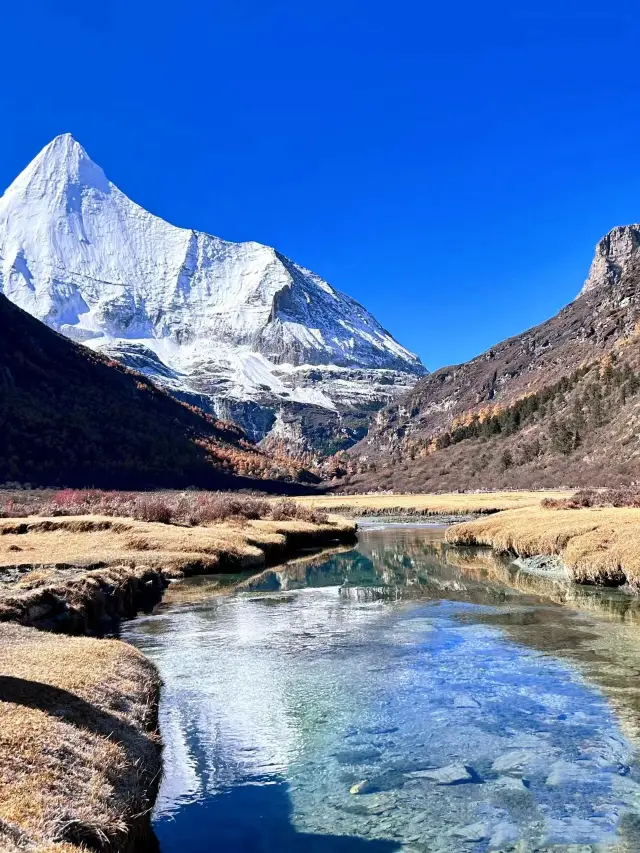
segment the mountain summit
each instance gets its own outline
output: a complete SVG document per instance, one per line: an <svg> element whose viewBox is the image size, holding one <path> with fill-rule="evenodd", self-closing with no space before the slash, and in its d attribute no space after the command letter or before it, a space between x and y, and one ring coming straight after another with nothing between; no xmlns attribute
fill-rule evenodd
<svg viewBox="0 0 640 853"><path fill-rule="evenodd" d="M638 263L640 256L640 225L635 224L626 226L619 226L614 228L598 242L588 277L585 282L580 294L581 295L609 285L615 284L621 279L622 275Z"/></svg>
<svg viewBox="0 0 640 853"><path fill-rule="evenodd" d="M143 372L175 394L204 406L219 416L238 421L256 440L268 436L307 449L328 451L354 442L366 429L370 412L391 401L426 372L419 359L395 341L361 305L271 248L255 242L233 243L201 232L175 227L136 205L111 182L72 136L64 133L45 147L0 198L0 292L50 327Z"/></svg>

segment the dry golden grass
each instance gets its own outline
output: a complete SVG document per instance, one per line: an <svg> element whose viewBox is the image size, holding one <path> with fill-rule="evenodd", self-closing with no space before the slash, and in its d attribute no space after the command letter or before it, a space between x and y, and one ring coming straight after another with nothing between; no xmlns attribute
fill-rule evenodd
<svg viewBox="0 0 640 853"><path fill-rule="evenodd" d="M523 557L539 555L558 555L577 582L619 585L627 581L633 588L640 588L640 509L618 508L594 508L570 510L547 509L539 507L526 507L498 513L492 516L454 526L447 531L446 538L450 543L472 545L489 545L501 551L511 551Z"/></svg>
<svg viewBox="0 0 640 853"><path fill-rule="evenodd" d="M160 752L155 728L159 680L152 664L133 648L118 641L71 638L13 625L1 625L0 636L0 850L21 849L66 853L84 842L93 847L110 842L124 850L128 832L135 835L136 823L132 816L148 811L151 805L155 781L160 769Z"/></svg>
<svg viewBox="0 0 640 853"><path fill-rule="evenodd" d="M572 495L571 491L558 490L541 492L527 491L475 493L425 494L338 495L296 498L297 503L332 512L347 515L369 514L467 515L479 513L489 513L521 507L538 506L543 498L563 499Z"/></svg>
<svg viewBox="0 0 640 853"><path fill-rule="evenodd" d="M0 519L0 567L28 565L34 567L79 566L87 568L119 565L140 566L160 566L178 571L188 567L191 562L205 565L211 570L231 560L240 570L262 565L266 554L286 550L294 540L329 539L334 532L337 537L354 529L353 523L334 517L328 524L320 525L298 520L284 521L257 520L238 523L228 522L206 526L190 527L97 516L77 516L48 518Z"/></svg>
<svg viewBox="0 0 640 853"><path fill-rule="evenodd" d="M208 526L190 527L97 516L70 517L11 519L0 520L0 619L80 633L103 630L106 623L134 613L139 598L161 588L168 579L190 574L233 572L255 570L284 557L302 546L323 545L353 539L355 530L354 523L334 517L323 525L297 519L282 521L263 520L219 523Z"/></svg>

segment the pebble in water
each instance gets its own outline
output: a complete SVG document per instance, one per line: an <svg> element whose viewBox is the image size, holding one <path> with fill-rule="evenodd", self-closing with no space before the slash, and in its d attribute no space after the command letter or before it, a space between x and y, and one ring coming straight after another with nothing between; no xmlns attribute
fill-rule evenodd
<svg viewBox="0 0 640 853"><path fill-rule="evenodd" d="M470 782L480 781L472 769L460 764L453 764L431 770L425 770L417 771L407 774L411 779L425 779L430 780L442 785L452 785Z"/></svg>

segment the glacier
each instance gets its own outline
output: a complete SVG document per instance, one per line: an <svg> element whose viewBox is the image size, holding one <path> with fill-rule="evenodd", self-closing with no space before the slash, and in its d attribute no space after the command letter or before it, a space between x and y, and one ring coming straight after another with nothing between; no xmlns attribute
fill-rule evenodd
<svg viewBox="0 0 640 853"><path fill-rule="evenodd" d="M70 134L60 135L46 146L0 197L0 292L53 329L138 370L175 395L242 425L255 441L269 438L286 441L297 451L331 452L360 438L373 412L410 388L426 371L418 357L400 345L360 304L269 246L254 242L230 242L199 231L176 227L143 209L118 189Z"/></svg>

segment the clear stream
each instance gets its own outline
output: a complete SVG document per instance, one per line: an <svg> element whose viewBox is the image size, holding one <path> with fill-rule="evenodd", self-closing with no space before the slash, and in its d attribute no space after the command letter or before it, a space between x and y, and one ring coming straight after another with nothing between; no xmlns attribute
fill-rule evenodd
<svg viewBox="0 0 640 853"><path fill-rule="evenodd" d="M507 565L487 550L455 549L442 544L442 531L423 528L364 529L357 548L321 558L311 558L251 579L242 592L224 587L239 578L201 577L174 585L154 613L127 625L123 635L156 663L164 681L161 715L165 770L153 824L163 853L335 853L534 851L640 851L640 767L636 759L640 702L640 634L635 603L620 595L578 589L557 578L539 578Z"/></svg>

